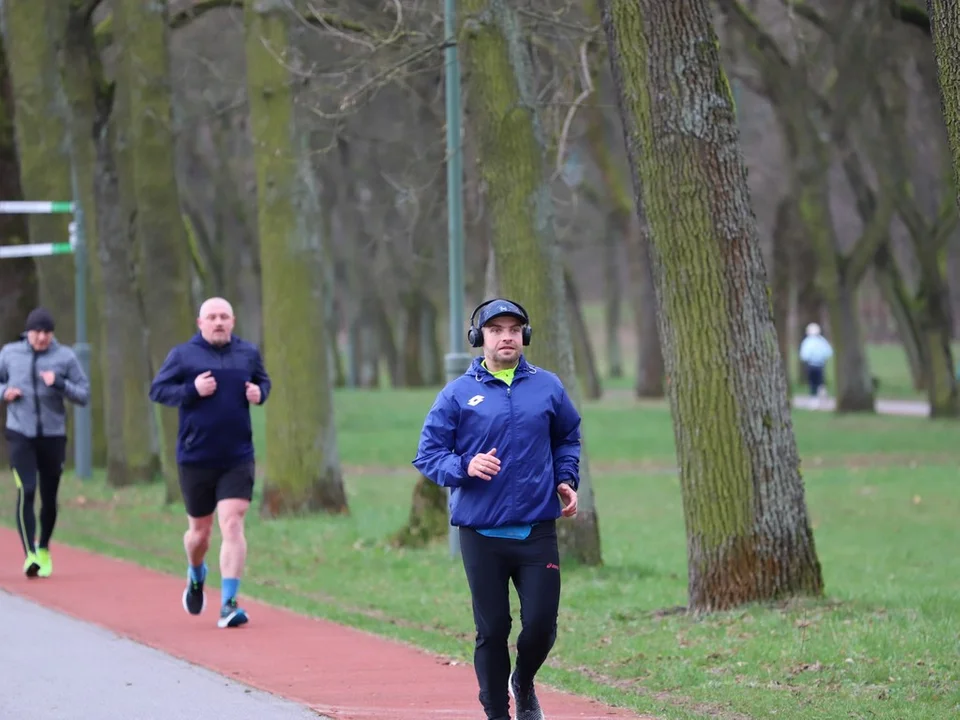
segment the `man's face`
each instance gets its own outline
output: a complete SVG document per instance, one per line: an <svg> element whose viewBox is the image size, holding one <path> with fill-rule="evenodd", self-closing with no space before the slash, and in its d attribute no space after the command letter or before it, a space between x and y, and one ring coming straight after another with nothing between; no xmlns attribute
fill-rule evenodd
<svg viewBox="0 0 960 720"><path fill-rule="evenodd" d="M48 349L53 339L53 332L44 330L29 330L27 333L27 339L30 346L37 352L42 352Z"/></svg>
<svg viewBox="0 0 960 720"><path fill-rule="evenodd" d="M510 367L518 361L522 346L522 321L517 317L505 315L491 319L483 328L484 344L484 354L486 358L503 367Z"/></svg>
<svg viewBox="0 0 960 720"><path fill-rule="evenodd" d="M212 345L217 346L225 345L230 341L235 322L232 308L226 301L214 300L203 303L198 319L198 327L203 338Z"/></svg>

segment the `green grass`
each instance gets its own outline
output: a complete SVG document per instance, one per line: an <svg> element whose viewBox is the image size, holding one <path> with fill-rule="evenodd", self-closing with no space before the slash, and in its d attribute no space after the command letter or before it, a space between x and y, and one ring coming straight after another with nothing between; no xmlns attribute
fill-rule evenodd
<svg viewBox="0 0 960 720"><path fill-rule="evenodd" d="M663 718L944 718L960 714L960 524L960 447L955 423L914 418L838 416L798 411L793 417L827 597L745 609L698 619L672 611L686 602L686 546L671 419L665 403L635 403L630 377L608 382L604 400L584 407L584 430L592 461L605 564L602 568L565 567L559 638L542 681ZM392 548L387 539L405 523L415 476L411 466L420 426L437 390L337 391L338 437L351 510L350 515L265 521L251 514L248 531L251 556L243 594L410 642L467 662L471 659L473 627L463 568L448 557L445 542L419 552ZM112 490L99 475L91 483L64 482L57 539L178 575L184 573L182 506L162 507L159 486ZM869 347L871 370L880 380L881 397L922 399L908 381L902 349L897 346ZM254 409L254 433L261 455L265 442L264 413ZM2 506L14 507L13 483L0 484Z"/></svg>
<svg viewBox="0 0 960 720"><path fill-rule="evenodd" d="M955 549L960 546L960 455L954 423L913 418L836 416L798 411L794 417L817 544L827 586L826 598L741 610L698 619L668 611L686 603L686 554L682 510L669 411L656 405L637 407L623 393L584 408L585 428L592 455L605 565L601 568L565 568L559 640L541 679L545 682L664 718L946 718L960 713L960 560ZM394 392L341 391L337 396L338 428L351 512L348 517L317 517L269 521L251 515L248 532L251 556L243 594L401 639L464 661L471 660L472 618L462 567L448 558L445 542L421 551L398 550L385 541L405 523L415 476L410 465L420 425L436 390ZM99 478L88 483L64 482L57 539L182 576L182 507L161 508L162 489L155 486L114 491ZM3 523L13 518L13 482L2 484ZM256 437L263 447L263 416L256 414Z"/></svg>

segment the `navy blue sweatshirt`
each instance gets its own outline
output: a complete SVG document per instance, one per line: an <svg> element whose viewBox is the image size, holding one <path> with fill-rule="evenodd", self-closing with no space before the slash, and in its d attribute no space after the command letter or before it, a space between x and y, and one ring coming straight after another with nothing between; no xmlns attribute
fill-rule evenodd
<svg viewBox="0 0 960 720"><path fill-rule="evenodd" d="M193 338L171 350L151 384L150 397L152 401L179 409L179 427L176 459L180 464L227 468L255 459L249 407L245 392L247 382L259 385L261 392L260 405L265 402L270 392L271 382L265 370L259 350L255 345L236 337L224 346L219 347L209 344L198 332ZM208 397L200 397L194 383L198 375L211 371L217 383L216 391Z"/></svg>

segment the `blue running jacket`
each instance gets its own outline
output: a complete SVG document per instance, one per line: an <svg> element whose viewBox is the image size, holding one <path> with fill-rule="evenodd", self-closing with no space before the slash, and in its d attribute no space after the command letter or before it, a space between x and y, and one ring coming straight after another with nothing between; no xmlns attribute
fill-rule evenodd
<svg viewBox="0 0 960 720"><path fill-rule="evenodd" d="M555 520L561 516L561 505L555 488L566 481L575 491L579 484L580 434L581 418L556 374L529 364L521 355L511 386L494 377L476 357L465 374L447 384L438 395L425 420L413 465L426 477L438 485L451 488L450 513L452 525L482 529ZM467 475L467 467L473 455L493 449L501 462L500 471L489 481Z"/></svg>

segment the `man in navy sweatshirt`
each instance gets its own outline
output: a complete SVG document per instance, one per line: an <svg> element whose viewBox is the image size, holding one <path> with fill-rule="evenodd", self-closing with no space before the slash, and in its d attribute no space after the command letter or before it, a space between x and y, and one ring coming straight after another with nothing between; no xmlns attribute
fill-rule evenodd
<svg viewBox="0 0 960 720"><path fill-rule="evenodd" d="M252 498L255 472L255 459L249 404L264 404L269 394L271 384L257 347L232 335L235 319L231 305L223 298L210 298L202 304L197 322L199 331L193 338L171 350L152 383L149 394L152 401L179 409L177 456L181 491L188 519L184 542L189 565L187 586L182 597L184 609L192 615L199 615L205 607L204 584L207 572L205 559L210 543L214 511L218 514L222 540L220 556L221 584L221 608L218 626L223 628L240 626L248 621L247 613L237 604L237 593L246 555L244 520Z"/></svg>

